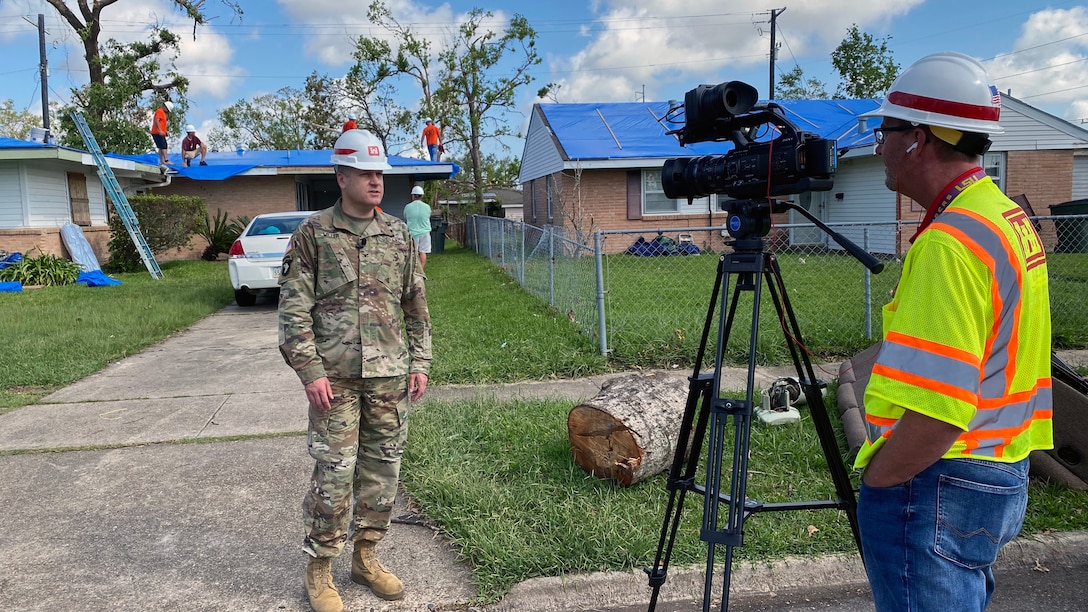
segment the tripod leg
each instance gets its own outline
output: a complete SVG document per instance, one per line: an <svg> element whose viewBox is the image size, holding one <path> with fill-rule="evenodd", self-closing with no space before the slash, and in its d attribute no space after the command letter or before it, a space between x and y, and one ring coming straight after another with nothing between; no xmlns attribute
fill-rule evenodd
<svg viewBox="0 0 1088 612"><path fill-rule="evenodd" d="M694 479L697 472L702 442L706 434L708 415L708 407L712 398L713 378L700 374L722 282L725 257L719 257L714 283L692 375L689 379L689 391L667 484L670 494L666 509L653 566L643 570L648 574L649 584L652 589L648 612L654 612L661 587L666 580L668 567L680 521L686 493L694 488ZM695 433L691 434L693 420L695 424Z"/></svg>

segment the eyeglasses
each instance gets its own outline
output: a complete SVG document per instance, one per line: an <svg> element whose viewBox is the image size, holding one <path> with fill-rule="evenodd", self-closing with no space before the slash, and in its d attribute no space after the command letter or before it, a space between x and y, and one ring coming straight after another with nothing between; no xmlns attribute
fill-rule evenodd
<svg viewBox="0 0 1088 612"><path fill-rule="evenodd" d="M875 142L879 145L883 145L886 140L886 134L890 132L908 131L916 129L919 126L913 125L902 125L898 126L878 127L873 130Z"/></svg>

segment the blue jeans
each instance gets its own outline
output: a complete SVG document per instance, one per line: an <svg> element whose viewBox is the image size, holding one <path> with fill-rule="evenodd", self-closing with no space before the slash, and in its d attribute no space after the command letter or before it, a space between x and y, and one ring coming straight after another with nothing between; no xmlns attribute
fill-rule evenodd
<svg viewBox="0 0 1088 612"><path fill-rule="evenodd" d="M971 459L945 459L937 462L904 484L883 488L862 485L858 503L858 518L866 569L877 611L950 612L985 611L994 590L994 580L991 566L1000 548L1018 534L1022 525L1027 504L1028 459L1011 464Z"/></svg>
<svg viewBox="0 0 1088 612"><path fill-rule="evenodd" d="M430 161L438 161L438 152L439 144L428 144L427 147Z"/></svg>

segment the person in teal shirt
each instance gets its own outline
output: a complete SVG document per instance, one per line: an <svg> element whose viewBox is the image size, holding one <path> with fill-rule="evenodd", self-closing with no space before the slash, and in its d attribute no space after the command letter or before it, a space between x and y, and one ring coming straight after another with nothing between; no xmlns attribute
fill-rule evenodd
<svg viewBox="0 0 1088 612"><path fill-rule="evenodd" d="M411 193L412 201L404 207L404 216L410 233L416 244L420 261L421 268L425 267L427 255L432 250L430 234L431 230L430 219L432 212L431 207L422 200L424 192L422 187L418 185L412 188Z"/></svg>

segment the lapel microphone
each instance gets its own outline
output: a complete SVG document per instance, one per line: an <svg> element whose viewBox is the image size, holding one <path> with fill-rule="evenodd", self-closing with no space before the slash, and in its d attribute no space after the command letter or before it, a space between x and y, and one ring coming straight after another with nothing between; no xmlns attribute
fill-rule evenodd
<svg viewBox="0 0 1088 612"><path fill-rule="evenodd" d="M357 248L361 249L366 246L367 240L367 238L363 237L358 240L357 244Z"/></svg>

